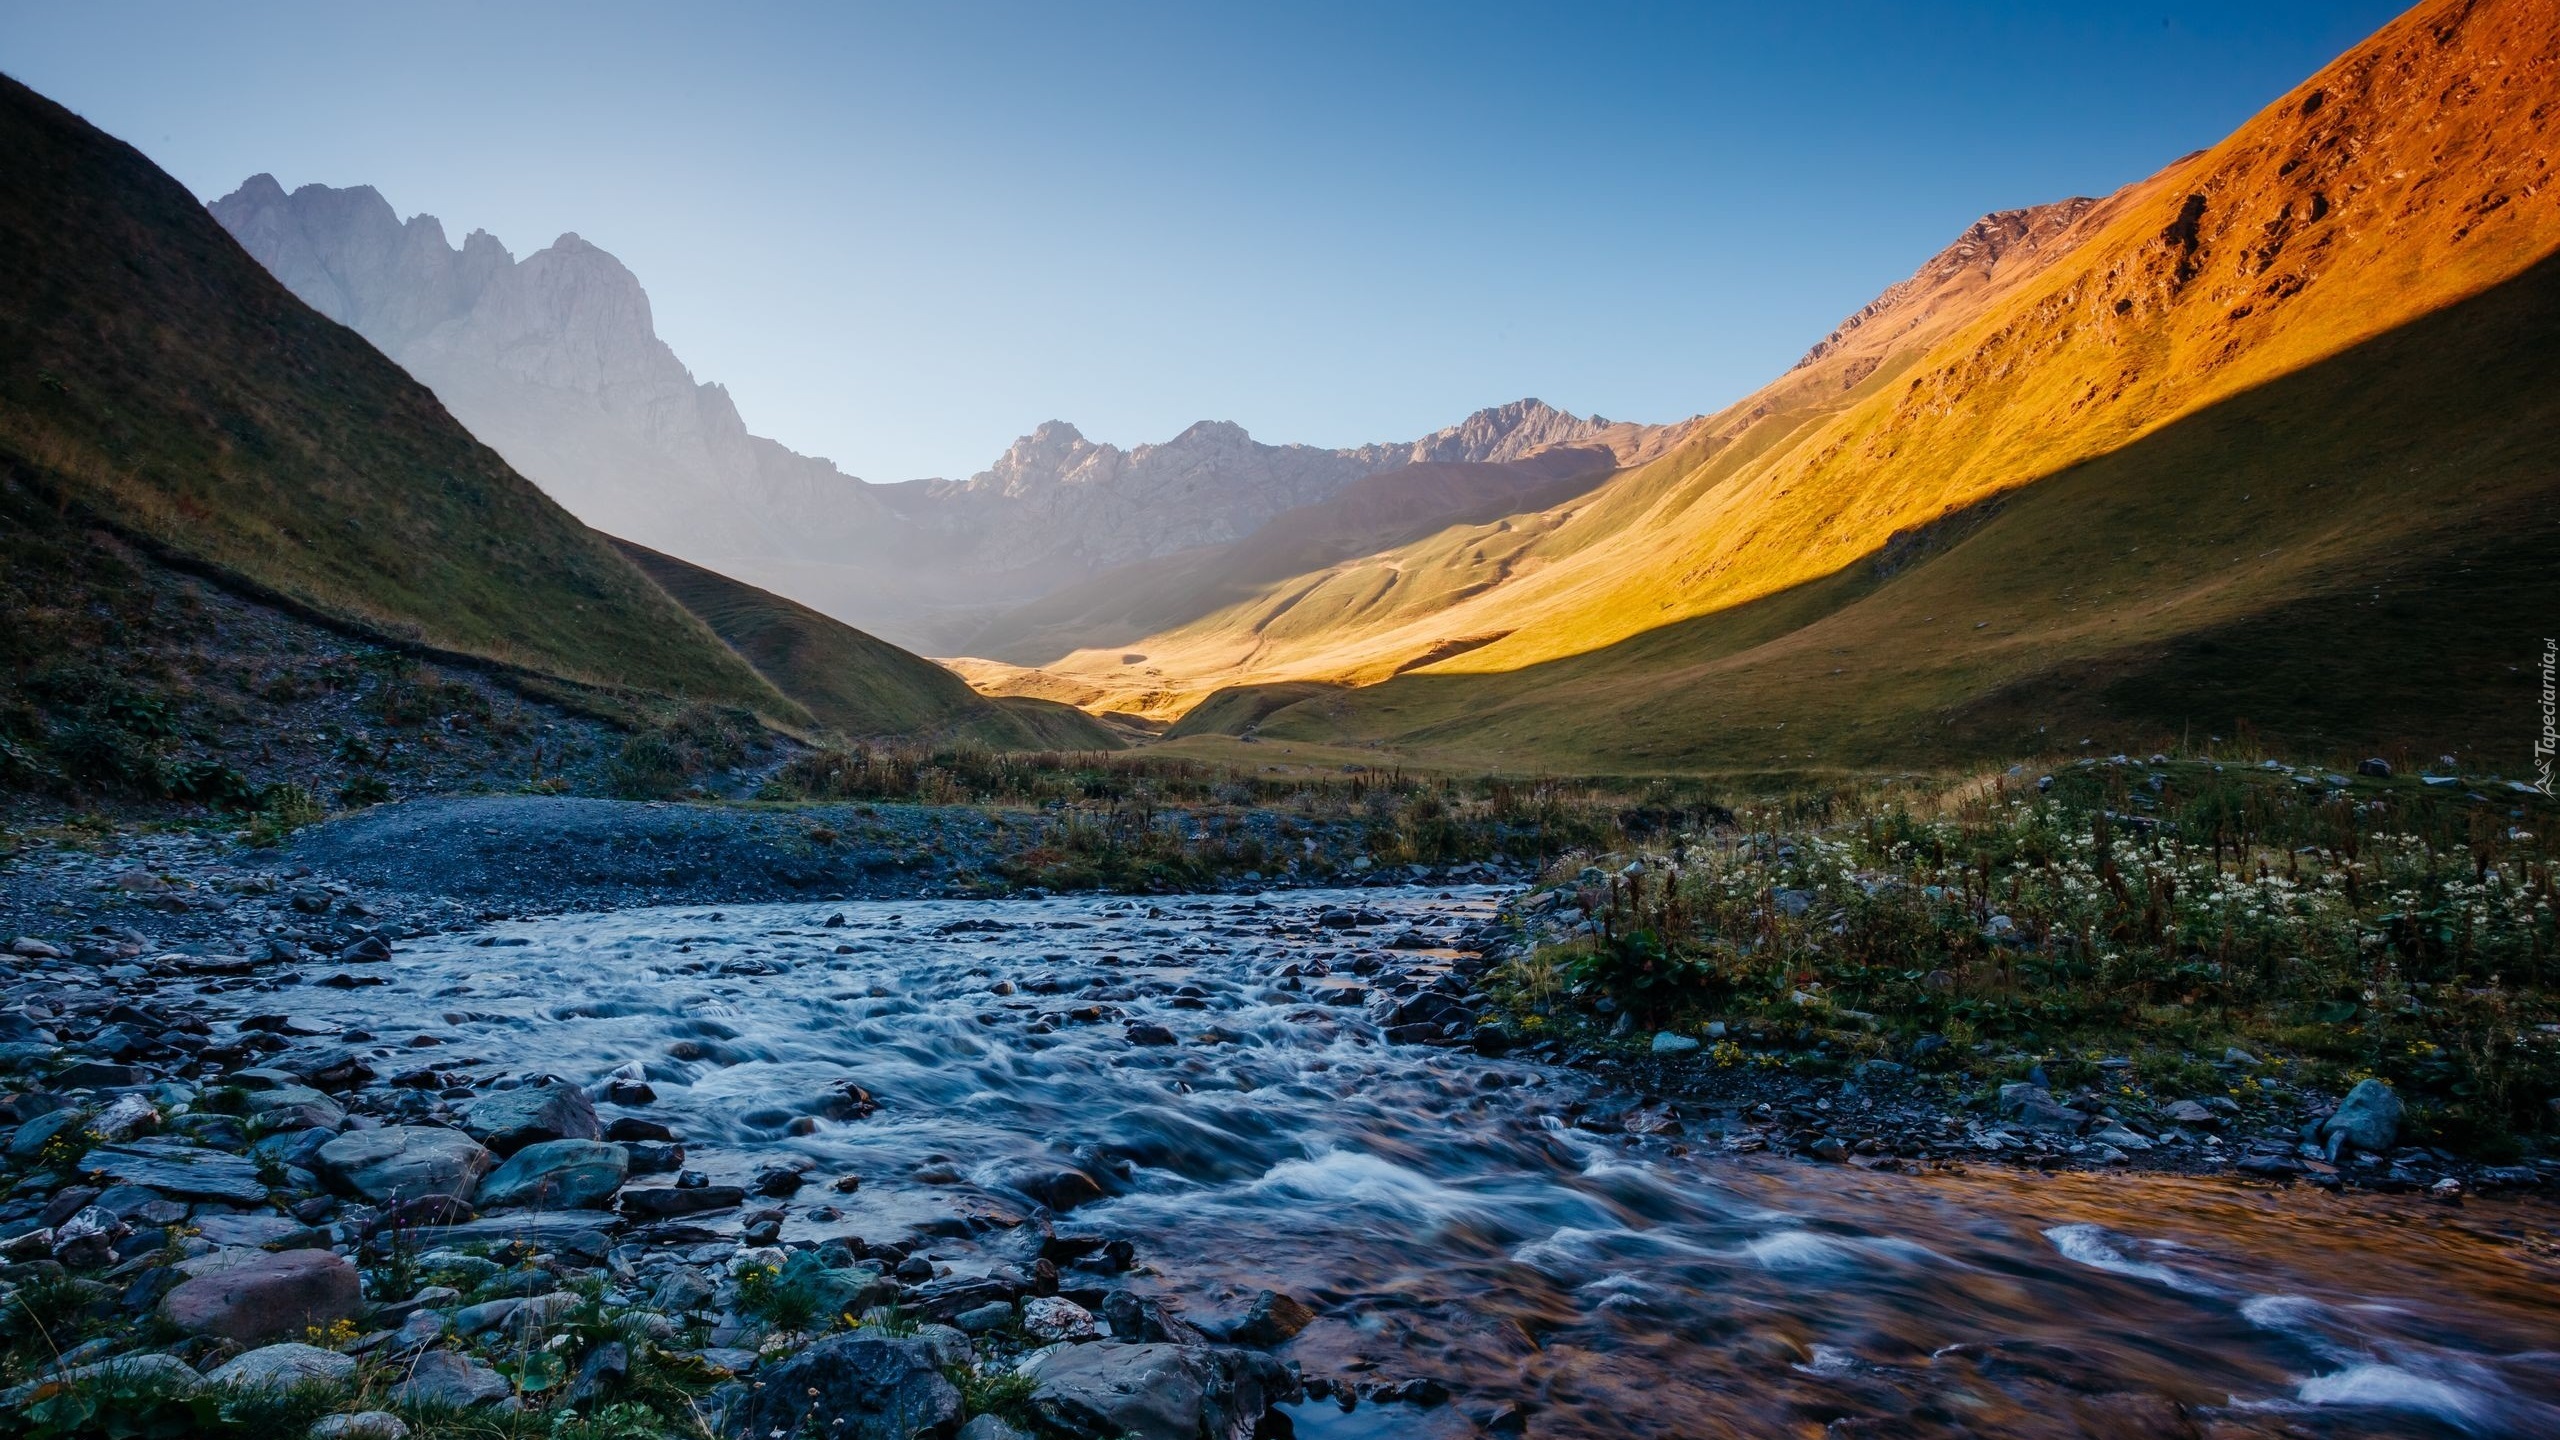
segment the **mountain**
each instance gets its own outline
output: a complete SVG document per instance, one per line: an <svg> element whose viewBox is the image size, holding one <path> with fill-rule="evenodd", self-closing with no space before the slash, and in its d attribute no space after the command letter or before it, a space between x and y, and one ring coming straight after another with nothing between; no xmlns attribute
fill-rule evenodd
<svg viewBox="0 0 2560 1440"><path fill-rule="evenodd" d="M1121 652L1141 638L1182 626L1302 576L1458 525L1489 523L1520 511L1558 504L1586 491L1618 468L1618 457L1606 448L1557 445L1501 462L1422 461L1372 473L1309 505L1280 513L1238 540L1117 566L992 618L971 640L974 657L1032 669L1051 665L1083 649L1109 652L1114 673L1145 663ZM964 669L975 683L1004 692L1042 693L1043 680L986 669ZM1112 687L1088 692L1097 700Z"/></svg>
<svg viewBox="0 0 2560 1440"><path fill-rule="evenodd" d="M1683 430L1669 449L1564 505L1466 526L1276 583L1213 616L1125 642L1153 674L1092 651L1051 667L1098 690L1097 706L1142 696L1169 717L1225 686L1289 686L1282 705L1219 701L1267 735L1373 745L1492 764L1598 764L1638 768L1925 761L1963 753L2237 728L2318 744L2520 746L2532 619L2560 605L2553 303L2560 10L2525 0L2440 0L2407 13L2214 145L2106 198L1991 216L1758 393Z"/></svg>
<svg viewBox="0 0 2560 1440"><path fill-rule="evenodd" d="M355 329L428 385L468 428L590 525L763 586L903 643L959 650L986 616L1113 566L1240 538L1274 515L1313 502L1374 471L1417 462L1501 463L1550 445L1599 443L1635 452L1652 437L1649 428L1566 414L1531 399L1485 410L1419 441L1338 449L1258 443L1233 423L1201 422L1167 442L1122 450L1053 420L1020 439L987 470L968 478L871 485L747 431L725 388L696 381L657 334L639 280L609 254L571 233L518 262L495 238L476 230L455 248L434 216L401 219L374 189L305 185L289 193L262 174L210 207L244 247L313 307Z"/></svg>
<svg viewBox="0 0 2560 1440"><path fill-rule="evenodd" d="M312 311L245 254L184 189L136 152L11 79L0 85L0 281L0 460L14 480L168 555L334 624L537 673L605 695L704 699L754 709L785 725L809 719L623 558L454 423L433 395L355 334Z"/></svg>
<svg viewBox="0 0 2560 1440"><path fill-rule="evenodd" d="M109 587L75 574L8 576L16 604L107 613L66 627L64 617L13 609L0 671L0 744L41 725L45 706L21 704L22 681L61 669L61 658L14 643L27 633L114 632L114 610L148 594L164 631L144 708L203 709L188 673L227 642L212 617L184 635L187 600L139 575L155 562L216 577L225 589L286 618L511 673L536 692L632 719L698 700L751 710L779 727L854 736L973 737L1005 748L1116 747L1112 733L1074 711L980 698L943 668L772 596L615 543L586 528L462 429L425 388L352 331L305 306L243 251L182 188L135 152L13 81L0 81L0 136L14 162L0 178L0 459L16 565L74 569L111 562L129 576ZM375 318L440 334L430 306ZM54 677L52 689L124 682Z"/></svg>

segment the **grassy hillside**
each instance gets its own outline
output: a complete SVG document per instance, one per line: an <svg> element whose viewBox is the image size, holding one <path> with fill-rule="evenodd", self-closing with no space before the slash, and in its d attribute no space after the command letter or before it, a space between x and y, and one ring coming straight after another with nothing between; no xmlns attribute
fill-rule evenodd
<svg viewBox="0 0 2560 1440"><path fill-rule="evenodd" d="M2251 731L2292 746L2430 757L2451 748L2482 768L2527 775L2539 681L2533 663L2560 597L2560 313L2560 258L2495 289L2192 415L2041 484L1981 503L1817 581L1574 657L1498 674L1414 674L1369 688L1254 704L1245 690L1214 698L1197 715L1255 716L1266 739L1384 744L1502 768L1753 769L1931 763L1990 753L2130 747Z"/></svg>
<svg viewBox="0 0 2560 1440"><path fill-rule="evenodd" d="M1611 451L1594 447L1559 447L1506 463L1436 462L1402 466L1357 480L1323 501L1281 513L1237 541L1122 565L997 617L969 641L972 654L1018 666L1043 666L1083 650L1109 652L1139 638L1191 624L1310 572L1416 540L1452 525L1490 523L1519 511L1561 503L1597 484L1617 467ZM1144 668L1144 660L1117 663Z"/></svg>
<svg viewBox="0 0 2560 1440"><path fill-rule="evenodd" d="M1115 733L1073 707L1035 700L994 701L980 696L949 670L784 598L632 543L616 540L618 549L781 692L804 708L818 727L853 739L885 736L974 738L1005 749L1114 749L1121 743Z"/></svg>
<svg viewBox="0 0 2560 1440"><path fill-rule="evenodd" d="M1654 764L1725 765L1737 734L1801 732L1822 702L1875 753L1906 751L1917 716L1956 738L2008 706L2058 703L2054 689L2017 689L2074 653L2111 668L2073 682L2141 697L2151 669L2247 617L2332 615L2344 596L2452 586L2471 559L2442 528L2532 517L2551 473L2482 396L2529 408L2541 376L2531 346L2500 376L2476 339L2537 308L2535 267L2560 247L2560 194L2549 182L2560 112L2560 9L2520 0L2445 1L2416 9L2263 111L2226 141L2114 196L1984 225L1762 392L1695 427L1668 453L1563 506L1465 527L1290 579L1202 620L1127 643L1157 673L1126 685L1174 714L1222 687L1290 681L1387 686L1289 709L1291 732L1312 738L1335 715L1345 735L1421 746L1506 737L1533 752L1587 744ZM1965 533L2024 537L2022 515L2045 527L1978 598L1959 589L1917 600L1906 630L1869 605L1879 568L1912 574L1891 593L1919 597L1917 558ZM2360 704L2317 686L2267 686L2244 697L2258 725L2299 735L2353 728ZM2424 669L2463 617L2454 609L2420 627L2358 626L2358 663ZM2457 687L2422 687L2435 715L2384 707L2402 732L2481 735L2489 724ZM1796 653L1785 684L1735 686L1698 705L1689 680L1744 653ZM1926 628L1994 598L1979 636L1951 645ZM1593 715L1621 713L1641 734L1575 736ZM1496 738L1478 704L1515 706L1514 736ZM2241 680L2255 686L2277 661L2258 645ZM1978 654L1971 640L2019 636L2007 657ZM2370 370L2377 352L2429 377ZM2494 649L2485 614L2460 639ZM2449 329L2430 318L2486 296ZM1100 684L1103 657L1086 655L1078 679Z"/></svg>
<svg viewBox="0 0 2560 1440"><path fill-rule="evenodd" d="M183 188L138 153L13 81L0 85L0 337L0 458L18 483L180 556L348 627L518 666L629 698L686 697L750 708L790 725L809 719L614 551L465 433L423 388L351 332L306 308L245 254Z"/></svg>

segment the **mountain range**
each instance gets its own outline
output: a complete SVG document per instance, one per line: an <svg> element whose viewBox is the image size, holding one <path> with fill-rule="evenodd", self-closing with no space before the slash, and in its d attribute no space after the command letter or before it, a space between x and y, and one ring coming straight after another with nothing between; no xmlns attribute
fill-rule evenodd
<svg viewBox="0 0 2560 1440"><path fill-rule="evenodd" d="M708 586L639 562L563 509L456 422L439 399L355 332L306 306L245 253L186 190L140 154L11 79L0 78L0 143L12 159L0 176L0 482L16 595L43 595L54 614L13 610L0 654L0 741L73 742L25 682L76 657L45 653L44 634L117 630L119 597L82 572L95 535L136 565L203 575L245 602L370 643L501 673L535 693L634 724L694 701L753 713L770 727L808 735L970 737L1009 746L1114 746L1113 733L1063 706L984 699L929 662L731 580ZM180 648L141 656L130 682L160 725L216 727L226 723L182 677L227 641L209 623ZM412 306L380 322L435 334L432 307ZM102 677L82 675L65 703L94 708ZM810 675L807 655L827 656L827 675ZM487 267L485 246L456 262Z"/></svg>
<svg viewBox="0 0 2560 1440"><path fill-rule="evenodd" d="M1093 442L1061 420L1040 425L971 477L872 485L747 431L726 388L696 380L657 334L641 282L613 256L571 233L519 260L483 230L452 246L435 216L401 218L372 187L283 186L262 173L209 207L244 247L311 307L352 328L426 384L469 429L580 519L601 530L778 591L899 643L946 651L968 647L983 617L1115 565L1242 538L1277 513L1317 501L1380 469L1423 462L1502 462L1556 444L1643 445L1646 428L1572 416L1531 399L1483 410L1421 440L1341 449L1259 443L1232 422L1200 422L1166 442L1127 449Z"/></svg>
<svg viewBox="0 0 2560 1440"><path fill-rule="evenodd" d="M2226 139L2112 195L1990 215L1758 392L1677 432L1668 450L1543 508L1448 528L1229 594L1202 588L1182 620L1093 631L999 623L1045 690L1176 720L1175 731L1339 744L1497 767L1685 768L1892 764L2250 729L2301 746L2464 745L2523 759L2535 646L2560 604L2560 346L2554 346L2560 9L2523 0L2446 0L2419 6L2269 105Z"/></svg>
<svg viewBox="0 0 2560 1440"><path fill-rule="evenodd" d="M624 708L708 699L809 734L971 737L1013 747L1105 748L1143 724L1177 752L1242 760L1273 741L1328 763L1384 756L1518 773L1870 769L2253 732L2292 749L2527 754L2535 731L2535 662L2560 590L2560 191L2560 9L2530 0L2428 0L2270 104L2221 142L2108 195L1990 213L1742 401L1670 426L1610 423L1522 400L1419 440L1343 449L1263 444L1223 422L1124 451L1052 421L974 477L871 485L747 432L725 390L696 381L655 333L646 293L614 257L572 235L519 261L485 233L453 246L431 217L403 220L374 192L253 181L206 211L139 155L14 84L0 109L16 163L0 181L0 452L11 506L40 503L332 625L517 671Z"/></svg>

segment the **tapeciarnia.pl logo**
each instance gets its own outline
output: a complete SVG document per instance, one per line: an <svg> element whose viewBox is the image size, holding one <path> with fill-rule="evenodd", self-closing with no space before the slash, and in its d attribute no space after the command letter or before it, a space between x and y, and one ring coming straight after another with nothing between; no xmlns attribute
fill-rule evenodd
<svg viewBox="0 0 2560 1440"><path fill-rule="evenodd" d="M2554 771L2555 753L2560 751L2560 641L2547 637L2540 658L2541 681L2540 698L2540 733L2533 747L2538 781L2545 793L2554 793Z"/></svg>

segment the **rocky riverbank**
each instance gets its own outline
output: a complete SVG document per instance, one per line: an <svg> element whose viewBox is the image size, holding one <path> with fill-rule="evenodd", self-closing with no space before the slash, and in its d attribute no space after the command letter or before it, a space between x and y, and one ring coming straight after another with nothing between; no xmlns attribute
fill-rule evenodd
<svg viewBox="0 0 2560 1440"><path fill-rule="evenodd" d="M262 852L207 831L61 831L13 856L0 895L10 972L0 1003L0 1119L11 1185L0 1205L0 1305L20 1430L32 1434L273 1432L279 1422L331 1440L423 1433L511 1434L538 1418L547 1435L891 1435L1231 1437L1287 1432L1284 1401L1437 1400L1431 1384L1369 1376L1309 1379L1266 1354L1313 1318L1296 1299L1268 1291L1225 1324L1175 1313L1120 1283L1148 1262L1126 1238L1053 1220L1081 1196L1039 1181L896 1233L783 1243L785 1215L833 1222L862 1181L784 1157L725 1184L688 1165L685 1135L656 1119L639 1068L574 1084L498 1054L460 1054L432 1032L394 1036L298 1019L298 992L364 992L408 943L511 915L675 902L982 893L1001 823L981 811L867 806L776 812L515 797L381 808ZM819 1097L793 1127L865 1117L871 1099L850 1081Z"/></svg>
<svg viewBox="0 0 2560 1440"><path fill-rule="evenodd" d="M387 808L257 852L210 833L66 832L11 859L0 899L13 970L0 1000L0 1143L11 1183L0 1205L1 1339L17 1429L42 1436L165 1431L348 1440L416 1434L631 1440L654 1435L1217 1437L1287 1434L1307 1416L1389 1412L1414 1434L1545 1432L1515 1386L1471 1396L1465 1368L1381 1365L1355 1289L1192 1282L1155 1233L1078 1220L1082 1206L1128 1188L1131 1163L1235 1168L1221 1141L1183 1162L1150 1133L1043 1162L909 1141L893 1174L806 1144L890 1121L854 1069L748 1108L703 1137L660 1092L670 1065L702 1081L758 1054L716 1003L643 1062L544 1060L539 1028L625 1013L567 976L531 982L536 1009L508 1019L470 967L409 972L413 949L557 964L531 917L675 902L759 907L747 933L697 910L643 940L652 965L738 996L867 963L883 932L828 905L982 894L1002 821L981 811L842 806L843 814L521 799ZM2379 1086L2339 1098L2288 1085L2252 1056L2224 1056L2225 1103L2158 1096L2099 1062L2111 1085L2062 1086L2035 1072L1992 1088L1927 1047L1844 1063L1825 1038L1748 1023L1651 1033L1602 1003L1524 1025L1502 968L1562 925L1534 893L1462 920L1347 892L1274 906L1266 896L1183 897L1193 930L1143 901L1029 921L1005 903L942 905L906 942L944 951L1018 933L968 974L947 1021L1033 1049L1082 1036L1103 1073L1163 1064L1167 1095L1299 1088L1357 1056L1448 1054L1414 1067L1424 1095L1501 1096L1505 1144L1615 1152L1646 1168L1964 1177L1969 1169L2209 1175L2459 1200L2546 1188L2550 1167L2477 1165L2397 1140L2393 1099ZM1313 1049L1259 1081L1206 1061L1273 1042L1227 1020L1257 1006ZM1099 921L1165 953L1057 949ZM896 1035L915 1002L875 982L862 1003ZM1236 961L1227 979L1180 979L1191 954ZM920 1064L924 1077L964 1064L972 1041ZM1186 1312L1175 1290L1226 1297ZM815 847L808 826L847 826Z"/></svg>
<svg viewBox="0 0 2560 1440"><path fill-rule="evenodd" d="M1651 1031L1605 994L1576 997L1529 1021L1478 993L1465 1013L1478 1048L1570 1066L1617 1090L1618 1099L1574 1118L1583 1128L1888 1171L1992 1165L2040 1170L2111 1169L2198 1175L2459 1200L2467 1194L2530 1192L2560 1186L2560 1158L2489 1164L2402 1139L2403 1103L2387 1084L2369 1078L2340 1093L2290 1081L2284 1065L2229 1046L2218 1057L2185 1057L2212 1082L2165 1093L2139 1076L2131 1059L2104 1055L2082 1063L2099 1078L2079 1085L2056 1083L2053 1059L1984 1045L1960 1055L1940 1035L1923 1035L1890 1058L1848 1050L1832 1027L1744 1018ZM1486 971L1572 937L1561 890L1517 895L1474 940ZM1985 1079L1995 1068L2019 1072L2013 1080Z"/></svg>

